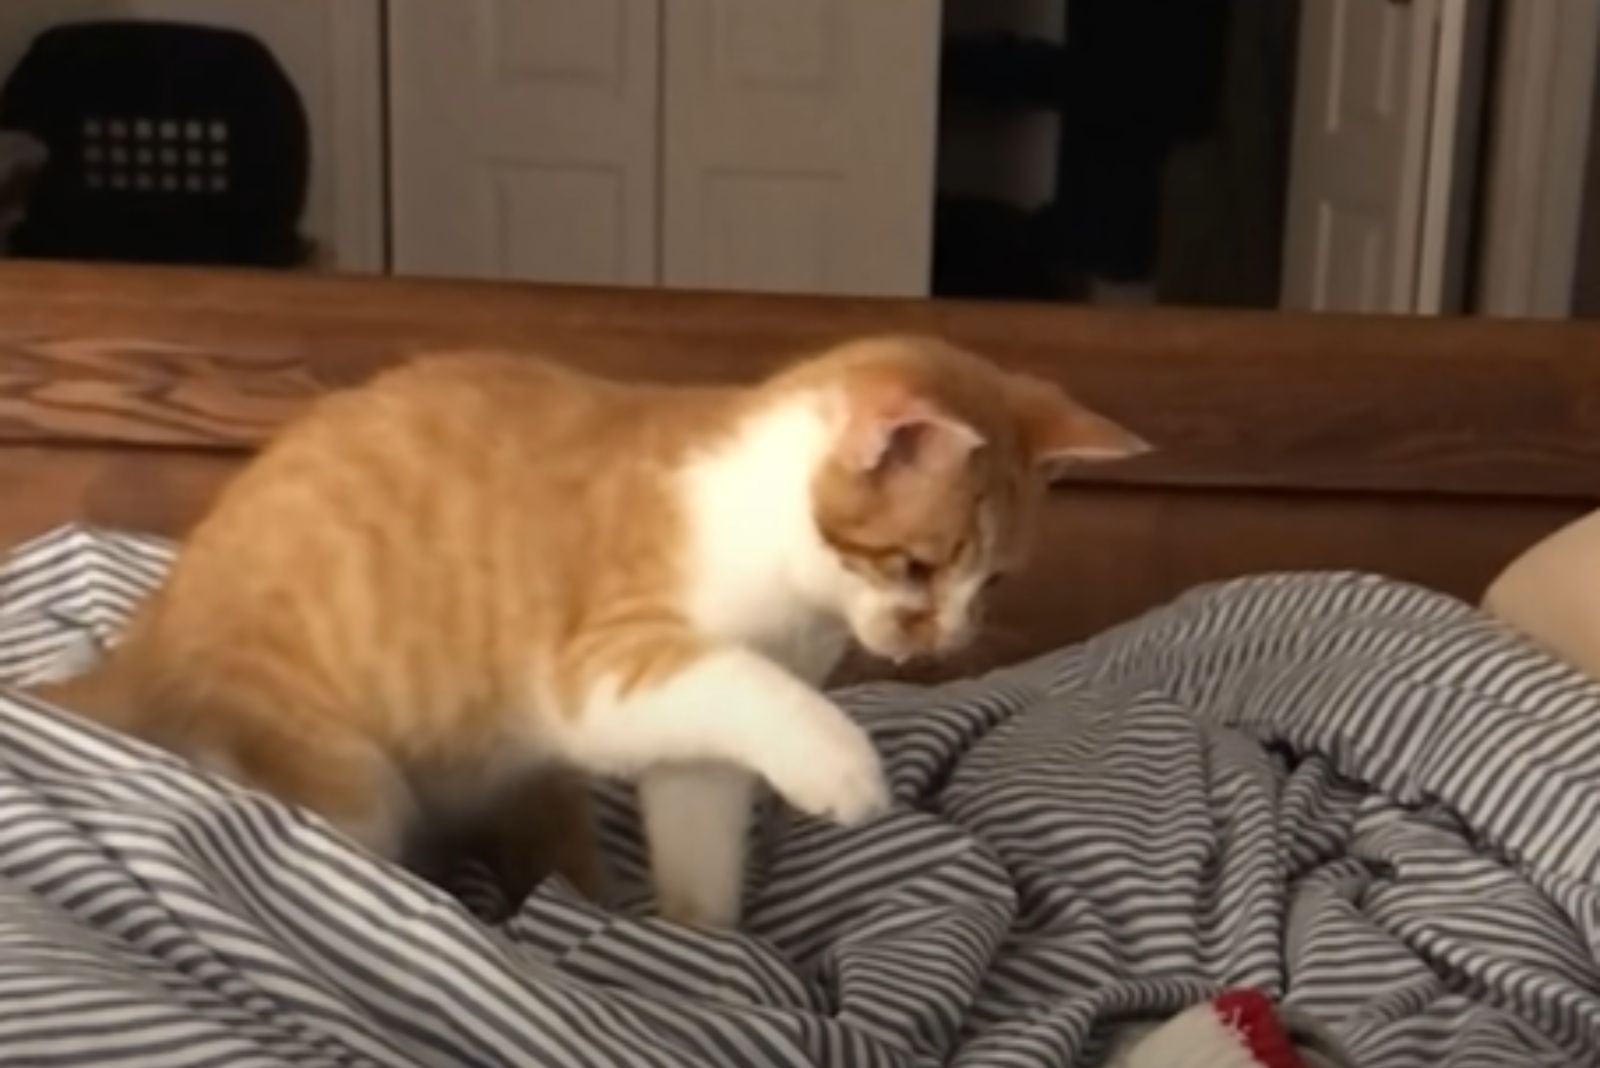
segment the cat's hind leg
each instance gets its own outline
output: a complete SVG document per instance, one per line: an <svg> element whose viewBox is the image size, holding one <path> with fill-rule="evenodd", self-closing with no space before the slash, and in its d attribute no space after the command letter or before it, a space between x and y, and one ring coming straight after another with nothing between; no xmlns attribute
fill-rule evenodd
<svg viewBox="0 0 1600 1068"><path fill-rule="evenodd" d="M405 862L417 828L418 804L402 771L379 745L333 717L278 713L270 717L243 715L226 718L227 726L188 748L195 763L320 815L348 838L387 861Z"/></svg>
<svg viewBox="0 0 1600 1068"><path fill-rule="evenodd" d="M187 758L198 767L318 813L348 837L387 860L403 862L416 827L418 807L405 775L381 746L352 727L339 710L314 701L296 687L269 687L220 674L191 673L182 683L147 687L129 684L129 678L106 670L36 689L41 697Z"/></svg>
<svg viewBox="0 0 1600 1068"><path fill-rule="evenodd" d="M521 779L493 801L485 818L470 827L461 846L490 865L509 903L515 908L548 874L558 873L592 901L603 901L608 885L598 843L586 777L552 769L541 769Z"/></svg>

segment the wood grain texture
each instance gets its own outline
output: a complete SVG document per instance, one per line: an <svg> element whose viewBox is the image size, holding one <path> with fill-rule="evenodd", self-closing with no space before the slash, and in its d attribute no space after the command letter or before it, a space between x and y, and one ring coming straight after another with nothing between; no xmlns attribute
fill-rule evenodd
<svg viewBox="0 0 1600 1068"><path fill-rule="evenodd" d="M1170 492L1144 487L1086 489L1063 496L1047 514L1039 554L1027 572L1001 591L993 628L981 644L958 661L902 672L901 677L924 682L984 670L1085 638L1165 603L1200 584L1266 571L1355 570L1386 574L1476 602L1489 581L1524 548L1584 511L1582 506L1543 501L1334 494L1293 495L1247 491ZM859 661L848 668L852 679L882 675L882 666Z"/></svg>
<svg viewBox="0 0 1600 1068"><path fill-rule="evenodd" d="M679 293L172 270L0 265L0 441L120 440L208 448L251 445L317 390L356 381L382 366L429 348L490 345L541 350L606 373L686 380L752 377L790 355L849 335L882 330L924 330L942 333L1014 366L1049 374L1145 433L1162 450L1139 463L1085 472L1083 480L1111 484L1581 496L1600 494L1600 324L1175 311L1115 311L1057 306Z"/></svg>
<svg viewBox="0 0 1600 1068"><path fill-rule="evenodd" d="M1157 441L1163 450L1146 460L1089 474L1051 500L1036 562L1004 595L993 638L972 657L940 671L973 670L1087 636L1204 582L1262 570L1348 568L1385 572L1472 599L1512 555L1600 499L1600 325L1175 312L1110 312L1057 307L664 293L44 265L0 267L0 541L10 543L71 519L177 536L198 516L220 483L272 430L322 390L354 382L409 354L441 347L492 345L543 351L601 372L683 382L752 378L788 356L841 337L889 329L942 332L1008 364L1052 376Z"/></svg>

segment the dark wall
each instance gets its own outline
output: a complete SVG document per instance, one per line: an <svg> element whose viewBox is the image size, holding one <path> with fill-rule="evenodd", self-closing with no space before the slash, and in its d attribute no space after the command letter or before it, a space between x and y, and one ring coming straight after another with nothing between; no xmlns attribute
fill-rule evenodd
<svg viewBox="0 0 1600 1068"><path fill-rule="evenodd" d="M1591 107L1589 140L1585 165L1582 206L1579 227L1579 240L1572 298L1572 315L1576 318L1600 318L1600 78L1597 77Z"/></svg>

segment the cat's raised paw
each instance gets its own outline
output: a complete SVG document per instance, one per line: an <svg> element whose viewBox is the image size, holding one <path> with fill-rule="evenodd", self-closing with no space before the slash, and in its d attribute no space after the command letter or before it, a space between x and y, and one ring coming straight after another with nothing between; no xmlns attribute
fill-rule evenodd
<svg viewBox="0 0 1600 1068"><path fill-rule="evenodd" d="M852 724L847 732L841 731L825 745L797 747L789 753L779 773L772 776L772 784L788 803L802 812L846 826L861 824L887 812L891 805L892 795L878 755L866 733Z"/></svg>

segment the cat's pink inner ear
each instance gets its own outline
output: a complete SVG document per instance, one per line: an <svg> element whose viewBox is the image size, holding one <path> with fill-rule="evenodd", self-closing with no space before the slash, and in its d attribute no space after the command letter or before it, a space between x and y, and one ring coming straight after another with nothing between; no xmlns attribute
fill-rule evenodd
<svg viewBox="0 0 1600 1068"><path fill-rule="evenodd" d="M864 472L878 474L896 470L937 470L962 462L983 443L983 438L967 424L945 414L929 403L918 399L911 399L858 412L851 429L847 448L853 466Z"/></svg>
<svg viewBox="0 0 1600 1068"><path fill-rule="evenodd" d="M1011 374L1007 382L1008 396L1035 465L1051 478L1077 463L1113 461L1130 458L1153 451L1151 444L1118 423L1082 405L1053 383L1029 375Z"/></svg>

